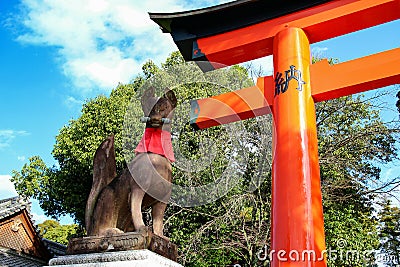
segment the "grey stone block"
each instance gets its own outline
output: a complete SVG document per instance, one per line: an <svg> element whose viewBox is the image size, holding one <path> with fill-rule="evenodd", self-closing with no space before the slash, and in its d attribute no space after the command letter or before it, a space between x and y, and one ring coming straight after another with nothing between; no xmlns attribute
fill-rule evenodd
<svg viewBox="0 0 400 267"><path fill-rule="evenodd" d="M95 253L74 255L61 256L50 260L49 266L60 267L119 267L123 266L136 267L150 267L154 266L167 267L184 267L176 262L159 255L147 249L141 250L122 251L114 252Z"/></svg>

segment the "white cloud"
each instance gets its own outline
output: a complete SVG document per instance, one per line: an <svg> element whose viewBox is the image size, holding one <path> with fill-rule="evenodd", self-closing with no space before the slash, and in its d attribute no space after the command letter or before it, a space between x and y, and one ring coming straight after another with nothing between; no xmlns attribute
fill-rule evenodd
<svg viewBox="0 0 400 267"><path fill-rule="evenodd" d="M169 35L163 34L157 25L149 19L148 12L174 12L225 2L213 0L194 4L189 2L175 0L157 1L122 0L90 0L86 1L74 0L64 1L42 0L22 0L23 15L18 18L25 27L25 32L18 37L19 41L23 43L56 47L61 65L65 75L70 78L74 85L81 90L99 89L108 92L120 82L124 83L128 82L141 71L141 66L146 60L151 59L158 64L164 60L171 52L177 49Z"/></svg>
<svg viewBox="0 0 400 267"><path fill-rule="evenodd" d="M28 132L24 131L20 131L7 129L8 130L0 130L0 149L7 147L9 147L12 140L16 138L17 136L21 136L28 135Z"/></svg>
<svg viewBox="0 0 400 267"><path fill-rule="evenodd" d="M24 156L18 156L17 159L18 161L22 161L22 162L26 160L26 157Z"/></svg>
<svg viewBox="0 0 400 267"><path fill-rule="evenodd" d="M10 175L0 175L0 199L2 199L16 196L17 194L16 190L15 189L14 184L10 181L11 177Z"/></svg>
<svg viewBox="0 0 400 267"><path fill-rule="evenodd" d="M132 77L132 73L137 73L140 69L140 65L131 58L125 58L121 51L115 47L108 47L101 51L96 51L98 52L88 54L85 58L80 58L72 59L63 66L67 75L77 78L76 83L79 87L90 87L94 83L103 88L112 89L119 82L128 82Z"/></svg>
<svg viewBox="0 0 400 267"><path fill-rule="evenodd" d="M29 213L32 215L33 220L34 220L36 225L40 224L47 220L51 220L53 218L47 217L47 216L43 214L39 214L34 212Z"/></svg>
<svg viewBox="0 0 400 267"><path fill-rule="evenodd" d="M77 99L75 97L71 96L66 96L64 102L65 106L66 106L70 109L81 108L85 101Z"/></svg>

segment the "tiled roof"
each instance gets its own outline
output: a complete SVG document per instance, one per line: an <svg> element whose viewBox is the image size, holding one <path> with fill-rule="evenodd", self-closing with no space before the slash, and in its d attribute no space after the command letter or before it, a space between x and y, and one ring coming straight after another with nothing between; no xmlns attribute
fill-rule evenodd
<svg viewBox="0 0 400 267"><path fill-rule="evenodd" d="M0 220L7 217L15 214L25 209L27 209L28 213L30 213L30 202L26 200L25 200L21 197L17 196L17 197L10 198L2 200L0 200Z"/></svg>
<svg viewBox="0 0 400 267"><path fill-rule="evenodd" d="M19 196L15 197L9 198L8 199L0 200L0 220L5 218L10 217L26 209L28 215L33 227L36 234L41 240L45 246L51 254L51 255L56 256L65 255L66 250L66 246L46 239L41 237L38 229L30 213L31 203L27 200ZM16 258L20 254L14 255L9 255L2 250L0 246L0 267L7 266L9 265L2 265L3 263L12 258ZM12 264L8 266L37 266L35 265L12 265Z"/></svg>
<svg viewBox="0 0 400 267"><path fill-rule="evenodd" d="M25 254L9 249L1 247L0 248L0 266L3 267L40 267L47 264L46 263L45 261L38 260L37 258L31 257Z"/></svg>
<svg viewBox="0 0 400 267"><path fill-rule="evenodd" d="M62 256L66 254L66 252L67 246L63 245L47 239L43 238L42 239L42 240L53 256Z"/></svg>

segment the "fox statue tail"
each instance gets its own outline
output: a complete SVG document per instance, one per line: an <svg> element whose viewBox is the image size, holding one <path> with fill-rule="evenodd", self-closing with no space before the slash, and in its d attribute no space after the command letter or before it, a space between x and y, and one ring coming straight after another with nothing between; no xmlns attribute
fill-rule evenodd
<svg viewBox="0 0 400 267"><path fill-rule="evenodd" d="M96 151L94 156L93 165L93 181L91 190L87 201L85 213L85 221L87 233L89 235L91 235L93 228L93 215L95 206L100 193L107 185L109 185L116 176L116 165L114 143L114 136L112 135L103 141Z"/></svg>

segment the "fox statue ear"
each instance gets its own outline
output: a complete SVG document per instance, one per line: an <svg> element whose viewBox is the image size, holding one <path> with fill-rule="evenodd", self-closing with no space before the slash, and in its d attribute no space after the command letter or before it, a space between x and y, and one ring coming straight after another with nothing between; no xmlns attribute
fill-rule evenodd
<svg viewBox="0 0 400 267"><path fill-rule="evenodd" d="M149 87L144 91L142 96L141 99L141 103L142 109L146 117L147 116L150 114L150 113L155 103L152 102L155 102L150 100L155 97L155 88L153 87Z"/></svg>
<svg viewBox="0 0 400 267"><path fill-rule="evenodd" d="M165 92L164 97L168 99L173 107L174 109L177 105L177 99L174 92L173 91L173 90L166 89L166 94Z"/></svg>

